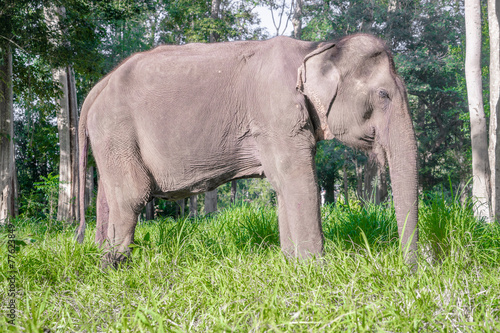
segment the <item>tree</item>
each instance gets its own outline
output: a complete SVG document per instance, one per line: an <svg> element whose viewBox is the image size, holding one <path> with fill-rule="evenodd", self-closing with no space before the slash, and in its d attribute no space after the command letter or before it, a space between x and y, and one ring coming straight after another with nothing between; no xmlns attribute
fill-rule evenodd
<svg viewBox="0 0 500 333"><path fill-rule="evenodd" d="M198 212L198 207L197 202L198 196L196 195L194 195L189 198L189 216L192 217L196 217Z"/></svg>
<svg viewBox="0 0 500 333"><path fill-rule="evenodd" d="M205 206L205 213L207 214L212 213L217 211L217 189L214 190L205 192L205 202L204 200Z"/></svg>
<svg viewBox="0 0 500 333"><path fill-rule="evenodd" d="M386 200L388 194L387 189L386 177L385 168L378 165L375 161L371 159L367 159L364 170L365 175L364 182L364 189L363 196L364 200L378 204Z"/></svg>
<svg viewBox="0 0 500 333"><path fill-rule="evenodd" d="M237 180L233 180L232 182L231 180L231 198L230 200L231 204L235 204L237 199Z"/></svg>
<svg viewBox="0 0 500 333"><path fill-rule="evenodd" d="M212 0L211 9L211 14L210 16L214 22L218 20L219 18L219 14L221 2L221 0ZM218 42L219 38L219 34L216 29L212 29L210 32L210 43Z"/></svg>
<svg viewBox="0 0 500 333"><path fill-rule="evenodd" d="M500 9L500 4L495 0L488 0L488 20L490 48L490 63L489 67L490 81L490 108L489 147L489 157L491 176L491 206L492 220L500 221L500 45L500 31L499 27Z"/></svg>
<svg viewBox="0 0 500 333"><path fill-rule="evenodd" d="M60 157L59 170L59 181L60 187L59 194L57 219L61 221L66 221L70 222L78 219L78 148L77 121L78 117L76 88L73 68L69 65L52 68L54 81L59 82L62 93L58 101L57 121L59 136ZM69 42L63 38L67 33L60 25L61 18L66 15L66 8L62 6L60 7L48 7L45 12L47 24L52 29L52 34L60 38L51 38L51 43L56 44Z"/></svg>
<svg viewBox="0 0 500 333"><path fill-rule="evenodd" d="M294 38L299 39L301 39L302 31L302 20L303 0L295 0L295 5L293 14L292 19L292 23L294 30L293 34Z"/></svg>
<svg viewBox="0 0 500 333"><path fill-rule="evenodd" d="M94 191L94 166L93 165L89 166L88 166L86 174L85 183L86 185L84 201L85 209L90 205L93 197Z"/></svg>
<svg viewBox="0 0 500 333"><path fill-rule="evenodd" d="M145 209L146 213L145 216L145 220L153 220L155 217L155 199L153 198L152 200L147 203Z"/></svg>
<svg viewBox="0 0 500 333"><path fill-rule="evenodd" d="M470 119L472 146L473 197L475 201L475 215L486 220L490 218L489 203L490 181L489 177L490 173L489 167L486 120L484 111L482 95L482 90L481 67L480 63L481 57L481 8L479 0L465 0L466 48L465 73L466 77Z"/></svg>
<svg viewBox="0 0 500 333"><path fill-rule="evenodd" d="M17 171L15 163L15 146L14 142L15 138L14 125L14 90L13 79L14 55L16 48L21 48L18 43L26 38L33 38L28 34L31 33L32 15L23 18L24 11L31 6L31 1L23 0L18 1L9 1L0 3L0 224L6 223L8 217L17 215L17 194L18 190L17 175ZM39 33L35 32L33 37L37 38Z"/></svg>
<svg viewBox="0 0 500 333"><path fill-rule="evenodd" d="M295 24L298 26L294 26L294 31L295 33L295 28L299 28L298 24L301 23L301 7L294 6L294 0L292 1L289 7L286 0L266 0L265 3L269 8L271 15L272 20L275 30L276 28L275 36L283 35L287 29L292 17L292 15L295 20ZM294 24L293 18L291 23ZM302 2L299 3L302 5Z"/></svg>
<svg viewBox="0 0 500 333"><path fill-rule="evenodd" d="M16 206L17 186L17 181L14 154L14 130L13 126L14 122L13 109L12 62L12 53L9 43L3 41L0 45L0 145L0 225L5 224L10 216L15 216L17 212Z"/></svg>

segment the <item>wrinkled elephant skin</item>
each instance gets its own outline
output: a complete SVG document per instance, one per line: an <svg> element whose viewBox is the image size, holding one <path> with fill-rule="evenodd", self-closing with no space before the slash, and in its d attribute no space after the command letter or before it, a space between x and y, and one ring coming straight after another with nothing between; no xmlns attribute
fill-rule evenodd
<svg viewBox="0 0 500 333"><path fill-rule="evenodd" d="M280 241L282 249L287 255L303 258L323 254L323 240L314 157L316 142L335 138L353 147L372 152L380 163L388 162L389 166L400 236L409 253L407 261L414 263L417 238L417 154L415 136L408 108L407 94L402 81L396 74L391 54L381 39L368 35L360 34L346 37L338 41L317 43L278 37L265 41L257 41L163 46L131 56L97 84L88 95L82 109L79 131L80 147L80 197L83 199L87 146L90 142L100 175L97 205L97 242L106 246L108 252L103 262L114 264L126 258L133 238L139 212L153 196L174 200L210 190L233 179L253 177L267 177L278 196ZM83 211L76 239L83 241L85 223Z"/></svg>

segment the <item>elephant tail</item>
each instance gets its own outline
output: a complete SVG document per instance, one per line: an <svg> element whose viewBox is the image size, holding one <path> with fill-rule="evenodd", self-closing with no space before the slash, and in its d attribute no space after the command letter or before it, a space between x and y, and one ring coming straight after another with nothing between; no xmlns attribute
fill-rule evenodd
<svg viewBox="0 0 500 333"><path fill-rule="evenodd" d="M85 200L86 178L86 174L88 154L88 138L87 125L86 123L87 119L88 107L86 107L89 103L84 103L81 114L79 124L78 135L79 153L79 213L80 219L78 229L77 228L75 239L80 243L82 243L84 239L86 225L85 216Z"/></svg>

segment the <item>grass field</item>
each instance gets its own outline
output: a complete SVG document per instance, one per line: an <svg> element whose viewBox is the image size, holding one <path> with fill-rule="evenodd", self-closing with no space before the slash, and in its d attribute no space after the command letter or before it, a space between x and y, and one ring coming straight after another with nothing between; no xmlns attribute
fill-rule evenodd
<svg viewBox="0 0 500 333"><path fill-rule="evenodd" d="M474 220L470 205L464 208L456 201L435 197L425 199L420 205L420 255L418 271L412 275L400 256L395 218L392 207L376 206L324 207L322 211L325 240L325 257L303 263L287 259L280 253L276 211L272 208L244 205L225 210L214 216L205 218L142 222L137 227L131 262L121 269L102 271L100 267L101 251L93 244L94 226L90 222L83 245L73 242L74 228L52 221L15 220L15 230L1 229L0 268L1 331L8 325L11 304L15 305L15 326L8 326L11 331L34 332L285 332L357 331L422 332L500 332L500 229L497 224L485 225ZM17 252L9 258L7 242L10 233L20 240ZM8 296L14 280L16 298ZM9 259L15 270L12 274Z"/></svg>

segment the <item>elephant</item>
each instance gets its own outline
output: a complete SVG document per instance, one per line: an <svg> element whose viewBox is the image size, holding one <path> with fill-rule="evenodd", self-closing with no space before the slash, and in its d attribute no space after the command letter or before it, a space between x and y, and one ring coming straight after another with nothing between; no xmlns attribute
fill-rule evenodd
<svg viewBox="0 0 500 333"><path fill-rule="evenodd" d="M85 227L85 214L83 206L84 181L89 141L99 171L96 242L106 249L102 264L115 265L129 256L129 246L133 241L138 215L147 202L154 197L175 200L212 190L231 180L254 177L266 177L277 193L280 246L285 255L304 259L322 256L324 243L320 212L320 198L314 160L317 142L334 138L354 148L368 152L382 165L388 162L399 234L407 262L415 264L418 238L417 219L418 207L417 148L405 85L396 72L392 55L384 41L370 34L354 34L329 42L309 42L282 36L263 41L243 41L162 46L130 56L94 86L84 101L79 125L80 183L80 224L76 232L76 240L83 242Z"/></svg>

